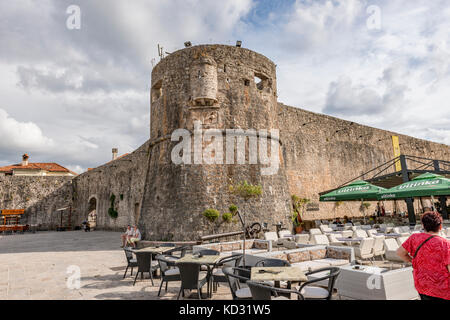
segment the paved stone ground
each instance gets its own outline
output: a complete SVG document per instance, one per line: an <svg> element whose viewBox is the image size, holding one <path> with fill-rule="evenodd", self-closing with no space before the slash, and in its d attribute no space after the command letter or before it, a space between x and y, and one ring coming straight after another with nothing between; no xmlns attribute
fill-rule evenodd
<svg viewBox="0 0 450 320"><path fill-rule="evenodd" d="M123 280L126 263L125 255L120 247L120 233L97 231L91 232L73 231L69 232L38 232L34 234L17 234L0 237L0 300L9 299L126 299L147 300L158 299L157 294L160 282L156 278L152 287L150 279L138 280L133 287L133 278L129 275ZM67 270L71 266L79 266L81 279L80 289L69 289L67 285L74 273ZM169 286L168 294L163 292L161 299L176 299L179 288L179 282L171 282ZM213 299L231 299L228 287L224 285L213 295ZM194 291L192 298L197 297Z"/></svg>
<svg viewBox="0 0 450 320"><path fill-rule="evenodd" d="M126 263L124 252L120 247L120 233L99 231L87 232L79 231L69 232L41 232L0 236L0 300L11 299L122 299L144 300L161 299L176 299L179 288L179 282L169 283L169 289L166 294L162 289L162 297L157 297L160 281L156 278L152 287L150 279L138 280L134 287L130 273L123 279ZM67 268L77 265L80 269L80 289L69 289L67 284L74 272ZM218 292L213 294L213 299L232 299L228 286L224 284L220 286ZM377 261L376 265L389 268L393 263ZM197 295L195 291L189 298L196 299ZM332 298L337 300L337 294Z"/></svg>

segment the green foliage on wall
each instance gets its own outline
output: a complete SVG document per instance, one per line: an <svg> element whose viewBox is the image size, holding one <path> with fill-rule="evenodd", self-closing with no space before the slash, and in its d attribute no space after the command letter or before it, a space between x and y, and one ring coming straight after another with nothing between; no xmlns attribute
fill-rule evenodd
<svg viewBox="0 0 450 320"><path fill-rule="evenodd" d="M116 219L118 217L118 213L115 209L114 207L116 198L114 194L111 194L110 198L111 206L108 210L108 213L111 218Z"/></svg>
<svg viewBox="0 0 450 320"><path fill-rule="evenodd" d="M254 185L246 181L242 181L238 183L229 187L230 192L242 198L247 201L251 198L259 197L262 193L262 186L260 185Z"/></svg>
<svg viewBox="0 0 450 320"><path fill-rule="evenodd" d="M238 207L235 205L233 204L229 206L229 210L230 212L233 216L236 215L237 211L238 211Z"/></svg>
<svg viewBox="0 0 450 320"><path fill-rule="evenodd" d="M223 213L222 216L222 220L227 223L231 223L232 222L233 214L230 212L226 213Z"/></svg>
<svg viewBox="0 0 450 320"><path fill-rule="evenodd" d="M214 209L206 209L202 214L206 219L212 223L213 223L219 218L220 214L218 210Z"/></svg>

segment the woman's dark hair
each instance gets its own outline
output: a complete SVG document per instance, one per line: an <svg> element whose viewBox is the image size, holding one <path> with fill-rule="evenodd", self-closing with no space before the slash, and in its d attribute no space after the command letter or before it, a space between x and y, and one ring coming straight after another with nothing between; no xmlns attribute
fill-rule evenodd
<svg viewBox="0 0 450 320"><path fill-rule="evenodd" d="M433 212L429 211L431 212L427 212L423 215L421 220L424 227L425 231L430 232L438 232L440 226L443 222L443 220L441 216L438 212Z"/></svg>

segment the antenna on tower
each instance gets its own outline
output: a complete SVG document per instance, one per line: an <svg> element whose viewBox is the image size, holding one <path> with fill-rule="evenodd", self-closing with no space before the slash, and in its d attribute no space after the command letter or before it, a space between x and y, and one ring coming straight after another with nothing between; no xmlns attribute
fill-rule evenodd
<svg viewBox="0 0 450 320"><path fill-rule="evenodd" d="M163 47L158 44L158 54L161 60L164 58L164 54Z"/></svg>

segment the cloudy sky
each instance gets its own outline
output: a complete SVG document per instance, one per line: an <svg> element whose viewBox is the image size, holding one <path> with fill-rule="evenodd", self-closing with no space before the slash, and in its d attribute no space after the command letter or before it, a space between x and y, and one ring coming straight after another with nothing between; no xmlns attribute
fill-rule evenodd
<svg viewBox="0 0 450 320"><path fill-rule="evenodd" d="M184 41L189 40L194 44L220 43L233 45L237 39L243 40L243 46L264 54L277 63L279 100L287 104L373 126L443 143L450 144L450 4L448 0L384 0L285 1L265 0L147 0L69 0L18 0L12 1L0 0L0 166L19 162L21 154L28 152L32 162L57 162L79 173L110 160L112 147L119 147L119 153L131 152L149 138L149 87L152 61L158 61L157 43L169 52L182 48ZM78 5L81 10L81 29L68 29L66 23L70 15L66 12L69 5Z"/></svg>

